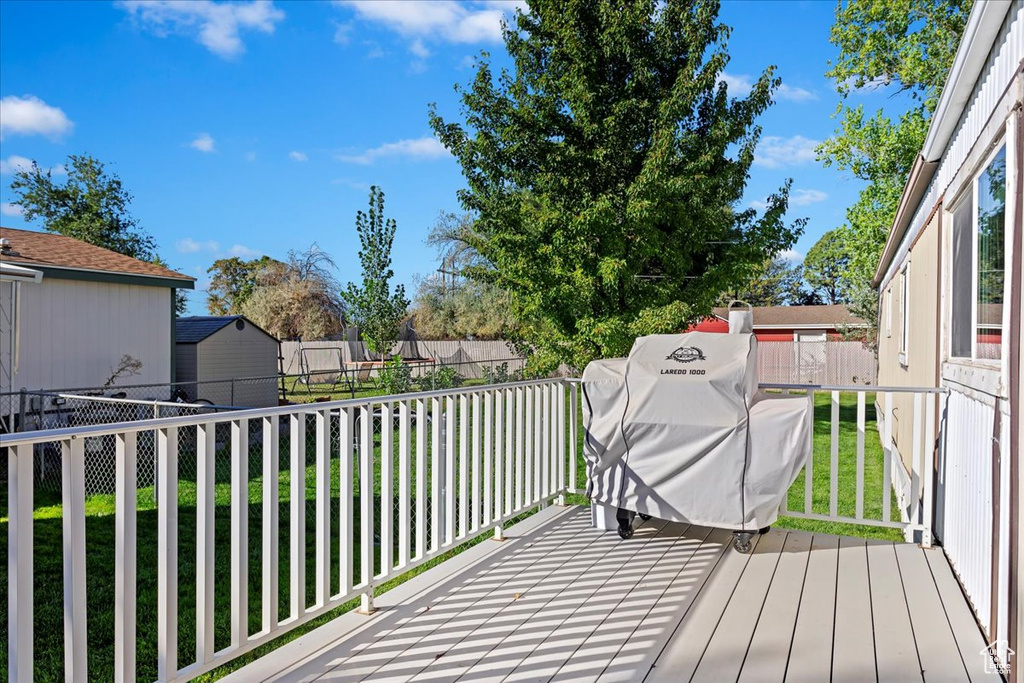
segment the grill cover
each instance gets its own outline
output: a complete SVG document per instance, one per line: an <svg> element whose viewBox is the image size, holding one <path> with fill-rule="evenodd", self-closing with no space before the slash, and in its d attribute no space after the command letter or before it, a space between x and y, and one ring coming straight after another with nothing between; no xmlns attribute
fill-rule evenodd
<svg viewBox="0 0 1024 683"><path fill-rule="evenodd" d="M593 501L668 520L736 530L755 530L774 523L780 503L806 460L809 447L810 419L805 398L758 394L756 340L752 334L724 334L693 332L679 335L655 335L637 339L628 357L591 362L583 375L585 442L585 456L588 467L588 493Z"/></svg>

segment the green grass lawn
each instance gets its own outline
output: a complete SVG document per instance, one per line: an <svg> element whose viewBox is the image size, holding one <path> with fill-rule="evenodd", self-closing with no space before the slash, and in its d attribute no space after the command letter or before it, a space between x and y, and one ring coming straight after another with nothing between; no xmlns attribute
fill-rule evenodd
<svg viewBox="0 0 1024 683"><path fill-rule="evenodd" d="M60 495L38 491L35 502L34 548L35 564L35 641L36 681L63 679L63 582L61 510ZM114 589L114 495L100 493L86 498L88 628L90 680L112 680ZM138 490L138 678L153 680L156 676L157 528L152 486ZM184 437L180 443L179 502L179 650L182 666L193 659L195 644L195 476L189 459L190 441ZM219 457L215 490L215 648L227 647L230 637L230 485L225 446ZM259 475L262 452L258 433L250 434L249 525L249 633L255 633L261 629L261 535L263 483ZM839 514L853 515L856 429L855 394L844 394L841 405ZM287 430L282 427L280 478L278 482L280 526L279 607L282 618L288 614L290 576L288 549L291 473L288 461ZM814 511L827 512L829 499L830 395L816 395L814 465ZM865 515L881 518L882 453L873 416L873 396L868 396L865 444ZM315 584L314 562L316 525L313 503L315 480L315 429L307 428L307 459L303 474L306 488L306 604L313 605ZM778 520L781 527L894 540L903 538L896 530L785 518ZM214 680L355 607L354 600L198 680ZM331 509L332 593L338 592L339 533L338 444L336 437L332 444ZM485 534L379 588L384 591L486 538ZM6 486L0 493L0 555L7 555ZM359 582L359 486L355 490L354 573ZM789 493L789 508L802 510L804 489L802 472ZM379 434L375 443L375 491L379 491L381 446ZM585 488L584 462L577 458L577 487ZM0 656L0 680L7 679L6 650ZM7 562L0 563L0 581L6 586ZM0 641L7 641L6 618L0 629ZM573 495L569 502L586 503L584 496ZM582 452L582 429L577 437L578 451ZM375 513L375 526L380 529L380 512ZM397 423L394 452L397 464ZM379 511L379 499L374 498L374 510ZM900 519L894 507L892 519Z"/></svg>

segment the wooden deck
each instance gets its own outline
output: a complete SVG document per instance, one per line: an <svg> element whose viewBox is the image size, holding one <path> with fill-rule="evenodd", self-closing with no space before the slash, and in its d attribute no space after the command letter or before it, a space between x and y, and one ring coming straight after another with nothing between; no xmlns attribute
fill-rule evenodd
<svg viewBox="0 0 1024 683"><path fill-rule="evenodd" d="M708 681L778 682L863 681L999 681L1001 677L984 674L983 638L941 550L924 550L916 546L776 529L759 538L749 556L734 552L727 532L650 520L628 541L589 528L589 512L582 508L548 508L510 531L506 543L485 542L378 597L375 615L347 614L227 677L225 681L321 681L333 683L364 681L642 681L653 682Z"/></svg>

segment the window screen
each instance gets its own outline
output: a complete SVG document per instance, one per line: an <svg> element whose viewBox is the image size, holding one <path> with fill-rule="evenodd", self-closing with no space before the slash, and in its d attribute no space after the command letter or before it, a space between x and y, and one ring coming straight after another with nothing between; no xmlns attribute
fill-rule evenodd
<svg viewBox="0 0 1024 683"><path fill-rule="evenodd" d="M1002 337L1002 309L1004 288L1005 258L1004 246L1006 209L1006 155L1004 146L978 179L977 196L978 206L977 213L978 245L977 268L977 358L1001 359Z"/></svg>
<svg viewBox="0 0 1024 683"><path fill-rule="evenodd" d="M956 208L953 217L951 291L951 356L956 357L971 357L971 351L973 286L972 281L973 257L973 199L968 192L968 197Z"/></svg>

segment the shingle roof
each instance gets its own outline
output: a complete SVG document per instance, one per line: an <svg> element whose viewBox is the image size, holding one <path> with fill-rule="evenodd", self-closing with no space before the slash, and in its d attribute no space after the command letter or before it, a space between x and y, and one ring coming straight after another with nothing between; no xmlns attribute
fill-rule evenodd
<svg viewBox="0 0 1024 683"><path fill-rule="evenodd" d="M54 267L67 269L153 277L180 280L190 283L196 279L161 266L146 262L63 235L0 227L0 237L9 240L11 253L3 254L0 258L6 262L42 267Z"/></svg>
<svg viewBox="0 0 1024 683"><path fill-rule="evenodd" d="M202 316L180 317L175 320L175 343L197 343L237 320L244 317L240 315L231 315L227 316Z"/></svg>
<svg viewBox="0 0 1024 683"><path fill-rule="evenodd" d="M868 324L864 320L853 315L844 304L827 305L753 307L754 328L763 326L784 327L814 327L831 328L843 325L861 326ZM714 315L728 321L728 309L724 307L714 308Z"/></svg>

